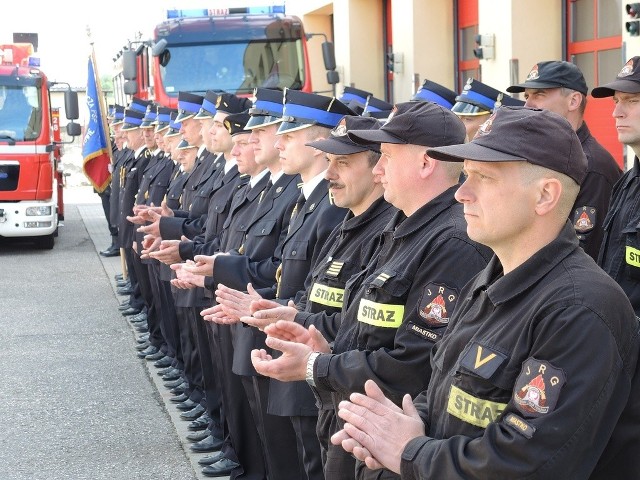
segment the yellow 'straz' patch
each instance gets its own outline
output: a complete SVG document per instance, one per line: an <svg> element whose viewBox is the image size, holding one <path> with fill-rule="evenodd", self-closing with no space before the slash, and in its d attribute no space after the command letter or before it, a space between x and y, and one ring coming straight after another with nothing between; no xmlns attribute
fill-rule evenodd
<svg viewBox="0 0 640 480"><path fill-rule="evenodd" d="M330 287L317 283L315 283L312 288L310 298L312 302L330 307L341 308L343 304L344 294L344 289Z"/></svg>
<svg viewBox="0 0 640 480"><path fill-rule="evenodd" d="M450 389L449 398L447 406L447 412L465 422L485 429L490 423L495 422L498 417L506 407L507 403L494 402L477 398L471 395L457 387L452 385Z"/></svg>
<svg viewBox="0 0 640 480"><path fill-rule="evenodd" d="M359 304L357 317L358 321L375 326L389 328L398 328L402 323L404 312L404 305L398 305L377 303L366 299L362 299Z"/></svg>
<svg viewBox="0 0 640 480"><path fill-rule="evenodd" d="M630 246L626 246L625 259L627 264L636 267L640 267L640 250L637 249Z"/></svg>

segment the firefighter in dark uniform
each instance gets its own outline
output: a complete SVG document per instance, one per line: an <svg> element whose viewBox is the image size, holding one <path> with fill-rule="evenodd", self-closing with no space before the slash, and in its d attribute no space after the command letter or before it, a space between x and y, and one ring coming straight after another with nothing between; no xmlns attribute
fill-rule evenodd
<svg viewBox="0 0 640 480"><path fill-rule="evenodd" d="M150 105L141 125L147 146L152 152L151 158L143 174L134 209L134 217L130 218L131 222L137 225L145 221L136 215L141 209L160 205L166 194L174 167L173 163L163 150L158 142L162 142L162 137L156 130L160 115L158 106ZM142 254L141 263L146 270L149 283L147 320L150 344L160 344L160 350L155 354L147 356L147 360L155 361L154 366L161 368L168 368L176 355L177 338L169 326L175 323L175 309L167 309L168 305L164 304L159 275L159 262ZM169 109L162 107L163 123L168 129ZM136 241L142 251L144 234L136 231Z"/></svg>
<svg viewBox="0 0 640 480"><path fill-rule="evenodd" d="M170 242L165 241L164 234L169 231L161 226L163 236L163 248L151 255L166 263L177 263L184 260L191 260L196 252L211 253L217 251L220 246L220 236L225 222L229 215L233 195L249 180L248 176L241 176L235 159L230 153L233 146L230 135L223 123L228 114L242 112L250 102L246 99L227 93L217 94L212 125L207 132L203 131L201 135L210 137L211 143L206 147L222 153L224 164L219 173L208 180L199 191L192 205L192 212L206 204L206 213L202 216L204 220L197 235L186 241L174 240ZM221 392L212 349L212 334L209 323L203 320L200 311L211 305L212 295L201 286L184 290L189 296L190 314L196 329L196 336L198 355L200 359L205 390L206 409L210 416L216 416L221 408ZM192 450L208 452L218 450L222 439L217 435L211 435L190 446ZM182 234L191 232L198 223L185 222L182 227ZM223 448L228 454L228 458L237 461L233 448L228 444Z"/></svg>
<svg viewBox="0 0 640 480"><path fill-rule="evenodd" d="M408 102L397 106L389 121L380 130L351 130L348 135L351 139L364 144L381 143L382 156L372 173L380 175L385 189L385 199L399 209L383 231L379 248L365 269L347 282L338 331L330 351L326 344L322 352L294 347L299 354L290 358L292 368L279 368L295 379L302 377L318 391L330 393L335 407L353 391L363 392L365 379L375 378L398 404L406 391L414 395L426 388L431 371L426 367L431 349L441 337L463 286L486 265L490 257L490 250L468 239L461 205L454 199L461 167L430 159L425 153L426 147L457 144L464 141L466 133L462 122L446 108L431 102ZM295 322L321 329L326 315L320 313L313 315L298 315ZM254 364L259 372L267 374L273 366L265 352L253 352ZM267 345L279 349L279 340L267 338ZM341 471L341 478L354 478L355 471ZM294 322L281 322L295 327ZM276 334L268 327L266 333ZM369 471L366 477L375 478Z"/></svg>
<svg viewBox="0 0 640 480"><path fill-rule="evenodd" d="M328 153L329 166L325 175L334 203L338 206L350 209L340 225L336 227L326 241L312 272L310 287L295 307L278 307L267 310L271 306L269 302L263 302L261 329L266 325L265 316L270 315L274 319L298 320L302 323L314 313L324 312L325 321L318 326L324 336L333 342L340 323L333 321L342 308L346 283L353 275L357 275L367 266L377 246L380 234L397 210L383 199L383 189L378 175L374 175L372 171L380 156L378 145L362 146L354 143L347 136L348 130L378 129L381 125L376 119L352 116L345 116L332 131L329 138L309 143L308 145ZM325 479L344 479L342 472L349 472L352 479L355 465L353 457L329 442L330 435L334 432L333 423L336 418L330 393L316 391L319 414L316 431L322 448Z"/></svg>
<svg viewBox="0 0 640 480"><path fill-rule="evenodd" d="M178 92L178 113L175 122L180 124L180 132L182 136L181 149L191 145L197 148L196 162L184 185L180 208L172 211L171 217L162 212L151 211L148 218L152 223L138 229L156 240L147 252L151 257L163 261L157 257L157 243L164 239L179 239L183 233L182 227L185 222L197 220L206 214L206 197L200 202L197 197L211 177L217 177L224 163L218 157L206 149L201 131L201 120L194 118L202 107L205 98L201 95L184 92ZM198 419L205 411L205 388L197 343L197 323L191 303L191 291L177 289L174 298L181 336L188 335L188 351L183 351L185 366L184 372L189 384L189 399L177 404L177 408L183 411L181 418L191 421ZM218 434L222 436L222 421L218 413L212 418L207 416L206 420Z"/></svg>
<svg viewBox="0 0 640 480"><path fill-rule="evenodd" d="M111 245L104 250L100 251L100 256L109 257L119 256L120 252L118 244L118 215L119 211L118 207L119 191L119 169L124 159L123 151L122 149L124 141L121 137L119 132L124 116L124 107L120 105L111 105L108 119L112 136L112 161L109 166L109 170L111 175L111 179L107 197L108 205L103 204L103 208L107 219L112 240ZM105 199L101 193L101 198L104 203Z"/></svg>
<svg viewBox="0 0 640 480"><path fill-rule="evenodd" d="M220 283L235 289L244 290L249 282L257 288L265 288L273 285L280 260L274 253L286 235L292 210L299 193L298 184L300 177L296 174L290 175L282 171L278 151L275 147L277 130L283 112L283 93L279 90L259 88L254 92L255 100L254 106L249 110L250 118L245 128L252 131L249 140L253 147L256 162L268 168L270 172L269 185L259 200L252 217L245 225L245 237L240 247L224 255L193 257L199 265L195 267L185 266L177 273L188 271L205 276L205 286L213 292ZM267 414L268 378L257 375L248 357L252 349L264 346L265 334L259 330L237 323L231 326L234 351L233 372L240 377L261 441L269 478L276 478L284 480L297 480L303 475L301 466L291 460L291 452L296 450L295 434L288 418ZM198 461L204 465L213 465L221 460L220 455L214 455ZM202 312L206 319L210 308Z"/></svg>
<svg viewBox="0 0 640 480"><path fill-rule="evenodd" d="M524 92L527 107L548 109L566 118L572 125L576 131L588 161L587 174L581 185L579 194L569 218L573 223L582 248L596 261L603 236L603 222L606 215L613 186L620 177L622 172L612 156L591 134L583 117L586 106L588 88L581 70L572 63L564 61L547 61L537 63L530 71L524 83L507 88L507 92Z"/></svg>
<svg viewBox="0 0 640 480"><path fill-rule="evenodd" d="M613 113L618 129L618 140L623 144L632 148L635 155L633 165L614 186L608 213L604 223L604 236L599 254L598 263L624 290L631 302L636 314L640 317L640 208L638 204L640 197L640 112L638 100L640 96L640 57L636 56L628 60L613 82L594 88L591 95L597 98L613 97L615 105Z"/></svg>
<svg viewBox="0 0 640 480"><path fill-rule="evenodd" d="M290 174L299 173L303 182L301 191L293 211L287 236L276 255L283 259L277 275L278 283L271 288L259 290L255 297L274 298L286 305L289 301L298 302L307 288L307 280L325 242L332 230L344 217L346 211L331 204L328 189L328 181L323 178L327 166L324 152L305 146L308 142L327 137L332 129L344 115L353 115L352 111L337 99L288 89L284 97L283 120L278 129L277 147L280 151L280 158L284 172ZM304 466L304 479L323 479L321 451L315 430L318 412L312 392L304 382L284 383L271 379L268 402L268 413L289 418L296 433L300 463ZM216 299L220 303L225 300L218 295Z"/></svg>
<svg viewBox="0 0 640 480"><path fill-rule="evenodd" d="M347 424L333 439L375 468L384 466L402 475L402 479L472 479L545 478L598 479L637 478L639 467L640 416L638 362L640 326L622 289L580 248L572 225L567 219L587 169L587 162L576 133L566 120L553 112L519 107L502 107L485 123L471 143L427 150L430 156L446 161L463 162L467 178L455 196L463 204L470 237L491 247L496 252L489 265L464 288L443 340L437 345L430 362L433 371L428 388L412 401L406 394L401 408L391 403L373 381L367 381L366 395L356 394L341 404L339 414Z"/></svg>
<svg viewBox="0 0 640 480"><path fill-rule="evenodd" d="M240 377L232 372L233 349L231 327L225 324L207 323L210 343L209 348L218 380L221 387L225 420L231 443L235 447L233 459L223 448L224 457L202 469L206 476L218 476L229 473L233 477L261 480L267 476L260 439ZM228 114L223 122L232 140L231 158L235 160L239 173L248 178L248 182L239 182L221 232L218 241L212 242L221 253L240 248L245 238L246 225L252 217L269 180L268 169L256 163L252 146L249 142L250 131L244 129L249 118L249 113ZM197 285L204 288L204 277L199 275ZM213 248L204 244L205 250ZM194 250L198 249L199 245L195 245Z"/></svg>
<svg viewBox="0 0 640 480"><path fill-rule="evenodd" d="M125 112L124 122L121 129L127 140L127 147L134 152L128 161L123 164L120 170L121 185L119 203L119 241L124 249L127 268L130 280L130 288L126 290L118 290L119 294L129 294L129 308L121 313L125 316L135 315L147 308L141 291L135 267L136 257L133 252L135 226L126 219L132 214L135 199L144 169L150 158L150 153L145 145L140 126L145 113L148 102L134 98ZM150 353L156 353L152 345Z"/></svg>

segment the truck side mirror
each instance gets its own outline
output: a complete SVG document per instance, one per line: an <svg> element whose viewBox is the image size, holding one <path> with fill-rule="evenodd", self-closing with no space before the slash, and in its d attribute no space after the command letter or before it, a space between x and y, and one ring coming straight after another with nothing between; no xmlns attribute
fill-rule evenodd
<svg viewBox="0 0 640 480"><path fill-rule="evenodd" d="M69 89L64 92L65 112L67 120L74 120L79 118L79 111L78 96L77 92L73 91Z"/></svg>
<svg viewBox="0 0 640 480"><path fill-rule="evenodd" d="M166 39L162 38L152 46L152 55L155 57L160 56L165 51L167 46L167 43Z"/></svg>
<svg viewBox="0 0 640 480"><path fill-rule="evenodd" d="M125 50L122 55L122 67L123 75L126 80L135 80L137 77L137 59L136 52L132 50Z"/></svg>
<svg viewBox="0 0 640 480"><path fill-rule="evenodd" d="M336 70L336 63L335 59L334 46L332 42L326 41L322 43L322 52L324 64L326 70Z"/></svg>
<svg viewBox="0 0 640 480"><path fill-rule="evenodd" d="M66 124L66 131L67 135L73 137L80 136L81 132L81 126L77 123L76 123L72 121Z"/></svg>
<svg viewBox="0 0 640 480"><path fill-rule="evenodd" d="M338 72L334 70L330 70L326 72L327 83L331 85L335 85L336 84L340 81Z"/></svg>
<svg viewBox="0 0 640 480"><path fill-rule="evenodd" d="M129 80L124 83L123 89L125 94L130 95L135 95L137 92L137 85L136 81L132 80Z"/></svg>

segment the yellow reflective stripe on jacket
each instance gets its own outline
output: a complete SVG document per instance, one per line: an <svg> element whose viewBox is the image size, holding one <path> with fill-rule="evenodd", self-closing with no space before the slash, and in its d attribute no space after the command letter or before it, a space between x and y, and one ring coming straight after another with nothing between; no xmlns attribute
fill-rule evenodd
<svg viewBox="0 0 640 480"><path fill-rule="evenodd" d="M401 325L404 314L404 305L398 305L377 303L363 298L359 303L357 321L380 327L391 328L397 328Z"/></svg>
<svg viewBox="0 0 640 480"><path fill-rule="evenodd" d="M312 287L310 298L311 301L315 303L331 307L341 308L343 304L344 294L344 289L330 287L317 283L315 283Z"/></svg>

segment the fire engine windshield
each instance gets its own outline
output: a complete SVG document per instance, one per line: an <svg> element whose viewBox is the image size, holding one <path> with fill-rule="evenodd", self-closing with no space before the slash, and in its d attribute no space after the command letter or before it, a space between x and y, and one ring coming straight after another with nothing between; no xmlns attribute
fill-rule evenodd
<svg viewBox="0 0 640 480"><path fill-rule="evenodd" d="M0 141L9 139L17 141L32 140L36 139L40 134L42 126L42 119L38 88L31 85L7 84L9 85L0 85Z"/></svg>
<svg viewBox="0 0 640 480"><path fill-rule="evenodd" d="M177 96L178 91L203 92L209 90L223 90L231 93L242 94L251 93L255 87L300 89L304 83L304 61L302 44L300 39L271 41L257 40L245 42L182 46L176 45L169 48L168 61L161 71L165 92L170 96Z"/></svg>

